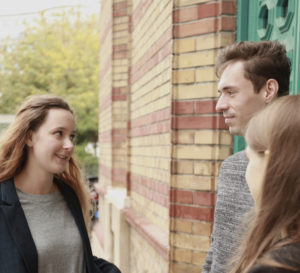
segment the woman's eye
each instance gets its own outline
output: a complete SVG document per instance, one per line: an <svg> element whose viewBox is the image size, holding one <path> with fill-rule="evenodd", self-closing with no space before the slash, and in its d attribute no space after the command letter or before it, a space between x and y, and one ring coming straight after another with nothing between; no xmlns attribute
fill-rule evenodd
<svg viewBox="0 0 300 273"><path fill-rule="evenodd" d="M64 134L60 131L58 131L54 133L56 136L62 136Z"/></svg>
<svg viewBox="0 0 300 273"><path fill-rule="evenodd" d="M74 143L76 136L75 135L71 135L70 138Z"/></svg>

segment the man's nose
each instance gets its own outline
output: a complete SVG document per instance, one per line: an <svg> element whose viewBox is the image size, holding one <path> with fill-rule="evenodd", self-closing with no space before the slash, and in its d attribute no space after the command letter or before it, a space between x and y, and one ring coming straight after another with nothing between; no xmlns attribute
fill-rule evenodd
<svg viewBox="0 0 300 273"><path fill-rule="evenodd" d="M219 112L223 112L227 110L228 108L228 101L223 97L225 96L221 95L218 100L216 106L216 111Z"/></svg>

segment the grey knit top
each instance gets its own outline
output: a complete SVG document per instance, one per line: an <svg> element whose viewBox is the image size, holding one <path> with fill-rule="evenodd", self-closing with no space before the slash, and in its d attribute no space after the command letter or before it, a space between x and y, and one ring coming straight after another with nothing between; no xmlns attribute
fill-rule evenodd
<svg viewBox="0 0 300 273"><path fill-rule="evenodd" d="M74 219L62 195L59 190L53 193L45 195L34 195L25 193L18 189L17 188L17 193L28 223L38 254L38 273L86 273L82 241Z"/></svg>
<svg viewBox="0 0 300 273"><path fill-rule="evenodd" d="M253 207L254 203L245 178L245 174L248 162L247 156L244 151L242 151L230 156L222 163L218 180L217 191L217 199L214 218L214 225L211 240L211 245L203 267L203 273L225 273L229 271L225 268L229 259L233 256L238 244L241 240L241 232L239 227L245 214Z"/></svg>

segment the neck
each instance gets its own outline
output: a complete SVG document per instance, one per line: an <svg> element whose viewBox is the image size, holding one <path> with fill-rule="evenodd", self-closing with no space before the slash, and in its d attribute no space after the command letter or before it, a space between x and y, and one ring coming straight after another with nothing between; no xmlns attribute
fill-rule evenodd
<svg viewBox="0 0 300 273"><path fill-rule="evenodd" d="M26 193L33 194L49 194L55 191L56 191L57 187L55 183L53 181L53 175L51 175L43 173L31 172L25 167L14 179L15 185L24 192Z"/></svg>

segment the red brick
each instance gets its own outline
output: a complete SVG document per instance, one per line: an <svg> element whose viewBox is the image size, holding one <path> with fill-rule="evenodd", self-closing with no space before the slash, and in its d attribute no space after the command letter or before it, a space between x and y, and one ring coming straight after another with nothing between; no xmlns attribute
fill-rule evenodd
<svg viewBox="0 0 300 273"><path fill-rule="evenodd" d="M236 2L234 1L222 1L221 7L220 14L225 15L223 14L234 15L236 14Z"/></svg>
<svg viewBox="0 0 300 273"><path fill-rule="evenodd" d="M122 17L128 15L127 13L127 9L120 9L122 10L117 10L113 11L113 17Z"/></svg>
<svg viewBox="0 0 300 273"><path fill-rule="evenodd" d="M127 94L119 94L117 95L113 95L112 97L112 101L126 101L127 99Z"/></svg>
<svg viewBox="0 0 300 273"><path fill-rule="evenodd" d="M113 60L120 59L127 59L127 51L121 51L117 52L113 52Z"/></svg>
<svg viewBox="0 0 300 273"><path fill-rule="evenodd" d="M121 144L127 140L127 129L113 129L112 131L111 129L112 142L114 142L116 144Z"/></svg>
<svg viewBox="0 0 300 273"><path fill-rule="evenodd" d="M202 192L193 192L193 202L195 205L208 206L213 206L214 204L214 194L210 193Z"/></svg>
<svg viewBox="0 0 300 273"><path fill-rule="evenodd" d="M213 100L210 100L206 101L199 101L195 103L195 113L199 114L214 113L215 113L215 108L217 101Z"/></svg>
<svg viewBox="0 0 300 273"><path fill-rule="evenodd" d="M160 49L156 54L149 59L147 61L139 70L136 70L134 66L133 68L136 73L132 73L132 79L131 83L133 83L144 75L154 67L158 64L168 55L172 52L172 43L170 40L165 46ZM164 48L166 49L168 50L164 50Z"/></svg>
<svg viewBox="0 0 300 273"><path fill-rule="evenodd" d="M163 47L166 43L172 39L172 32L171 28L168 28L158 39L158 40L154 42L154 43L147 51L137 62L132 68L132 73L134 74L148 61Z"/></svg>
<svg viewBox="0 0 300 273"><path fill-rule="evenodd" d="M168 196L164 195L160 192L155 191L152 189L133 180L131 180L130 183L131 187L131 191L135 192L152 201L163 206L168 208L169 206L169 200Z"/></svg>
<svg viewBox="0 0 300 273"><path fill-rule="evenodd" d="M193 202L193 192L189 191L177 190L172 190L170 193L170 201L176 203L188 204L192 204Z"/></svg>
<svg viewBox="0 0 300 273"><path fill-rule="evenodd" d="M223 31L234 30L235 30L236 26L236 18L234 17L222 17L220 23L221 25L219 26L219 30Z"/></svg>
<svg viewBox="0 0 300 273"><path fill-rule="evenodd" d="M198 11L197 7L187 7L189 8L184 8L176 10L173 13L173 18L175 23L177 23L189 21L196 20L198 16Z"/></svg>
<svg viewBox="0 0 300 273"><path fill-rule="evenodd" d="M116 95L123 94L127 94L128 92L128 88L126 87L122 87L120 88L112 88L112 93Z"/></svg>
<svg viewBox="0 0 300 273"><path fill-rule="evenodd" d="M112 171L112 180L119 182L126 183L127 174L127 170L123 169L121 169L113 168Z"/></svg>
<svg viewBox="0 0 300 273"><path fill-rule="evenodd" d="M152 123L156 123L160 121L169 120L171 116L170 109L168 108L166 109L165 109L155 112L149 114L141 117L134 120L129 124L129 128L134 128L143 126L148 125Z"/></svg>
<svg viewBox="0 0 300 273"><path fill-rule="evenodd" d="M123 142L127 140L127 129L112 129L114 130L110 130L103 132L102 131L99 135L99 139L102 143L107 142L114 142L115 144L115 145Z"/></svg>
<svg viewBox="0 0 300 273"><path fill-rule="evenodd" d="M209 33L216 32L218 29L218 20L215 18L209 18L196 22L183 24L181 25L175 25L173 29L173 34L175 38L180 38Z"/></svg>
<svg viewBox="0 0 300 273"><path fill-rule="evenodd" d="M127 1L123 1L125 2L121 2L113 4L113 10L126 9L127 7Z"/></svg>
<svg viewBox="0 0 300 273"><path fill-rule="evenodd" d="M169 133L171 130L171 125L169 120L161 122L152 124L151 124L147 126L140 127L132 129L131 128L130 135L132 137L143 136L155 134Z"/></svg>
<svg viewBox="0 0 300 273"><path fill-rule="evenodd" d="M126 51L127 51L127 44L120 44L122 45L117 45L113 46L113 52Z"/></svg>
<svg viewBox="0 0 300 273"><path fill-rule="evenodd" d="M222 116L178 116L172 118L172 129L225 129L229 128L226 125Z"/></svg>
<svg viewBox="0 0 300 273"><path fill-rule="evenodd" d="M214 17L218 15L219 11L219 4L217 3L211 3L209 4L203 4L198 6L198 19L206 18L210 17Z"/></svg>
<svg viewBox="0 0 300 273"><path fill-rule="evenodd" d="M155 180L151 179L147 177L136 174L130 173L130 180L136 183L138 183L151 189L163 195L168 196L169 194L169 186L165 183Z"/></svg>
<svg viewBox="0 0 300 273"><path fill-rule="evenodd" d="M158 53L158 61L160 62L167 56L171 54L172 54L173 47L173 43L171 40L163 47L162 48Z"/></svg>
<svg viewBox="0 0 300 273"><path fill-rule="evenodd" d="M170 216L172 217L188 219L202 220L205 221L212 221L213 219L213 209L211 208L205 208L192 206L188 206L171 204L170 209Z"/></svg>
<svg viewBox="0 0 300 273"><path fill-rule="evenodd" d="M133 31L143 17L146 12L150 6L152 4L153 0L142 0L133 12L132 19L132 23L131 27L132 31Z"/></svg>
<svg viewBox="0 0 300 273"><path fill-rule="evenodd" d="M194 113L194 102L190 101L176 101L172 103L172 113L175 114L190 114Z"/></svg>
<svg viewBox="0 0 300 273"><path fill-rule="evenodd" d="M131 82L132 84L144 75L164 59L164 58L172 53L172 46L171 35L170 38L161 48L160 47L158 52L151 56L150 52L154 51L153 49L158 47L155 44L153 48L152 46L149 51L142 57L142 60L139 60L137 64L132 67ZM158 40L157 42L159 43L162 41ZM165 37L164 36L163 40L167 38Z"/></svg>

